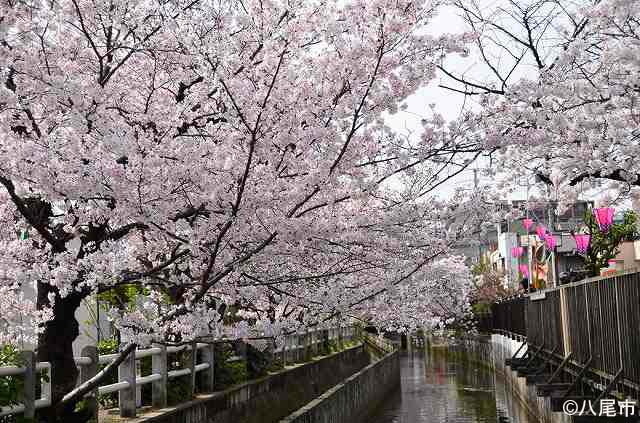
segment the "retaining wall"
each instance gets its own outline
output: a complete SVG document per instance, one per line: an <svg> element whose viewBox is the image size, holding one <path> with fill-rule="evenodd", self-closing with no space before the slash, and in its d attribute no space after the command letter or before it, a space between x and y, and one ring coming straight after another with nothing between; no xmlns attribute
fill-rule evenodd
<svg viewBox="0 0 640 423"><path fill-rule="evenodd" d="M130 420L130 422L143 423L272 423L278 421L319 396L319 395L369 364L371 358L362 344L335 354L315 360L309 363L290 368L257 380L248 382L221 392L201 396L197 399L170 409L163 409L153 414Z"/></svg>
<svg viewBox="0 0 640 423"><path fill-rule="evenodd" d="M400 372L399 353L394 351L378 361L369 365L360 371L329 390L318 398L284 419L279 423L355 423L364 421L367 416L373 412L389 393L398 389L400 382Z"/></svg>
<svg viewBox="0 0 640 423"><path fill-rule="evenodd" d="M537 397L536 385L526 385L526 378L517 376L517 372L512 371L505 363L506 359L512 357L523 343L501 335L491 335L492 350L496 373L504 378L507 387L511 388L514 395L522 401L527 409L542 423L572 423L572 418L565 414L552 411L549 397Z"/></svg>

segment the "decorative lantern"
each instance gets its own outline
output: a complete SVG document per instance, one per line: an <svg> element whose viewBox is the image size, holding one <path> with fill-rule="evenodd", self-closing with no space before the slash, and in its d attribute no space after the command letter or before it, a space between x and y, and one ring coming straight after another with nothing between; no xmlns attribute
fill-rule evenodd
<svg viewBox="0 0 640 423"><path fill-rule="evenodd" d="M544 226L540 225L538 225L536 229L536 232L539 239L540 237L540 240L544 240L546 236L547 232L546 228Z"/></svg>
<svg viewBox="0 0 640 423"><path fill-rule="evenodd" d="M547 233L544 239L546 245L549 250L554 250L557 245L557 241L553 235L549 233L548 235Z"/></svg>
<svg viewBox="0 0 640 423"><path fill-rule="evenodd" d="M528 277L529 272L528 267L526 264L522 264L518 266L519 271L524 277Z"/></svg>
<svg viewBox="0 0 640 423"><path fill-rule="evenodd" d="M575 234L574 237L576 244L576 248L578 253L582 254L586 253L589 247L591 236L587 234Z"/></svg>
<svg viewBox="0 0 640 423"><path fill-rule="evenodd" d="M524 252L524 248L522 247L515 247L513 248L512 249L512 257L517 258L521 257L522 256Z"/></svg>
<svg viewBox="0 0 640 423"><path fill-rule="evenodd" d="M532 219L526 218L522 221L524 227L527 232L528 233L533 224L534 223Z"/></svg>
<svg viewBox="0 0 640 423"><path fill-rule="evenodd" d="M596 208L593 212L597 223L601 231L606 232L609 230L613 223L613 217L615 212L615 208Z"/></svg>

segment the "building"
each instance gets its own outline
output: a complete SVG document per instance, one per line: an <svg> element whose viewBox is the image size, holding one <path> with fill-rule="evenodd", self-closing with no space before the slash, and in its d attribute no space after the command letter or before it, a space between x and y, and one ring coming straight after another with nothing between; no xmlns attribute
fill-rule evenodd
<svg viewBox="0 0 640 423"><path fill-rule="evenodd" d="M571 233L582 225L584 215L594 204L585 201L575 203L561 214L557 212L557 202L529 203L523 201L505 202L503 206L506 215L510 211L519 218L506 219L484 234L477 233L478 240L476 244L462 246L458 251L469 258L469 264L474 264L482 260L494 270L502 272L509 287L516 289L523 275L519 266L526 265L528 273L534 273L549 285L554 285L560 274L583 268L584 261L576 252L576 245ZM523 225L523 217L531 218L536 226L541 225L554 235L558 245L554 253L545 250L542 241L536 235L528 234ZM526 248L522 257L514 257L512 253L513 249L520 246ZM529 259L535 254L536 261Z"/></svg>

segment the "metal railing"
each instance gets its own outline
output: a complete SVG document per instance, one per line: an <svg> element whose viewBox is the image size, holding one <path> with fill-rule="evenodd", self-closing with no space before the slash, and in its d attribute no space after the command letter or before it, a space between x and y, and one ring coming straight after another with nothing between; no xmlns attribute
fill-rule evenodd
<svg viewBox="0 0 640 423"><path fill-rule="evenodd" d="M152 405L156 408L167 407L167 385L170 380L191 375L188 386L192 396L195 392L196 384L196 376L200 376L200 385L204 392L214 392L214 344L218 342L231 342L231 340L219 340L211 343L194 343L190 345L174 346L156 345L150 348L133 350L118 367L118 382L99 386L87 399L92 412L97 412L97 396L118 392L118 406L121 417L135 417L139 402L138 388L148 384L152 384ZM0 417L21 414L26 418L33 418L37 409L45 408L51 405L51 384L48 377L40 377L41 372L50 372L52 365L48 362L35 362L35 352L23 350L20 354L21 366L0 366L0 377L17 376L22 377L23 393L20 403L0 408ZM322 345L333 341L339 349L343 348L345 342L353 340L357 335L356 327L345 327L310 331L285 336L283 347L272 349L274 359L285 365L307 360L323 351ZM73 358L80 372L79 383L87 381L98 373L99 365L107 365L120 357L119 353L102 355L98 355L96 347L89 346L83 349L81 356ZM182 360L183 367L169 370L169 356L181 352L188 353L187 358ZM146 357L152 357L151 374L139 375L137 361ZM246 354L228 357L227 362L246 361ZM40 398L35 396L39 390Z"/></svg>
<svg viewBox="0 0 640 423"><path fill-rule="evenodd" d="M493 330L525 335L530 345L543 348L561 358L572 354L572 362L582 367L588 363L591 372L606 381L613 381L618 374L618 383L640 392L640 339L638 332L640 325L640 274L636 271L607 277L592 278L529 295L525 298L516 300L519 304L499 303L494 306ZM525 331L521 331L523 319L525 323Z"/></svg>
<svg viewBox="0 0 640 423"><path fill-rule="evenodd" d="M386 339L381 336L375 336L367 333L363 333L362 338L367 344L371 345L379 350L385 354L390 353L397 349L397 345Z"/></svg>

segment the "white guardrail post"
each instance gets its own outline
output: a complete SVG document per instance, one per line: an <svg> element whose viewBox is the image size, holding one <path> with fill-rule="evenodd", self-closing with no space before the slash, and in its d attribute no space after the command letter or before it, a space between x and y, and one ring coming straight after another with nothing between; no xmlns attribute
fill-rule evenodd
<svg viewBox="0 0 640 423"><path fill-rule="evenodd" d="M23 374L23 397L22 399L24 407L24 416L25 420L35 418L35 401L37 373L36 370L35 353L32 351L23 351L20 353L22 364L25 370Z"/></svg>
<svg viewBox="0 0 640 423"><path fill-rule="evenodd" d="M160 375L159 379L152 382L152 406L158 408L165 408L167 405L167 388L168 376L167 353L167 349L166 345L157 344L153 346L160 349L159 354L152 355L152 373Z"/></svg>
<svg viewBox="0 0 640 423"><path fill-rule="evenodd" d="M307 330L307 335L306 333L307 341L307 352L305 361L307 361L311 360L314 355L313 352L313 334L312 330Z"/></svg>
<svg viewBox="0 0 640 423"><path fill-rule="evenodd" d="M248 344L243 341L241 342L240 343L240 349L242 360L246 374L248 375L249 370L248 361Z"/></svg>
<svg viewBox="0 0 640 423"><path fill-rule="evenodd" d="M118 391L120 414L121 417L136 417L136 363L135 348L124 360L118 367L118 382L127 384L128 386Z"/></svg>
<svg viewBox="0 0 640 423"><path fill-rule="evenodd" d="M288 360L288 351L289 337L284 335L283 344L281 348L282 352L282 362L283 368L285 368L287 364Z"/></svg>
<svg viewBox="0 0 640 423"><path fill-rule="evenodd" d="M81 356L88 359L88 361L85 365L80 365L80 383L86 382L97 374L98 370L98 349L94 346L85 346L81 352ZM97 388L91 392L91 395L86 397L86 401L87 407L93 417L97 422L98 406L98 390Z"/></svg>
<svg viewBox="0 0 640 423"><path fill-rule="evenodd" d="M194 340L189 347L189 348L184 356L184 362L183 367L190 370L188 382L188 386L189 400L193 398L195 393L196 372L197 354L197 344Z"/></svg>
<svg viewBox="0 0 640 423"><path fill-rule="evenodd" d="M207 364L210 366L208 368L202 371L202 389L206 392L214 392L215 378L214 380L215 374L214 370L215 358L215 345L216 344L212 343L202 348L202 362Z"/></svg>

